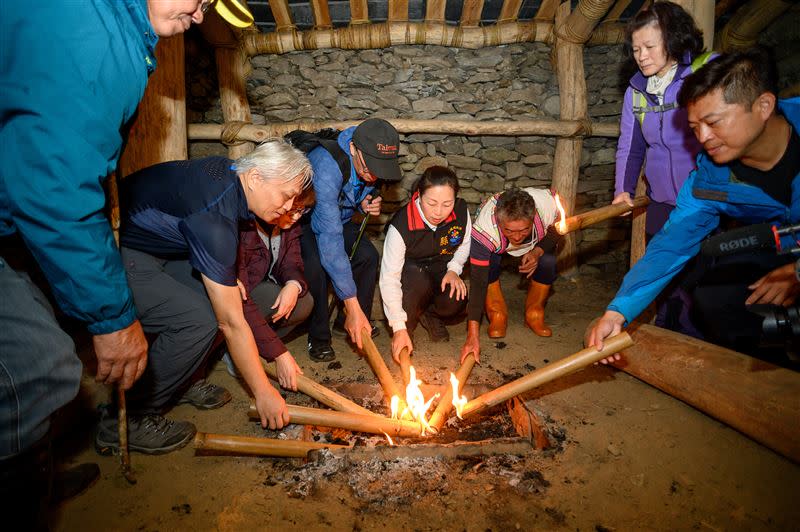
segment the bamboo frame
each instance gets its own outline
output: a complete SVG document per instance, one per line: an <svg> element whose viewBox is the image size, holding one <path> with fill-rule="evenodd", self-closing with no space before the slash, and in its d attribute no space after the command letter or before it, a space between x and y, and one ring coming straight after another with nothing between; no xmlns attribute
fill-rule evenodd
<svg viewBox="0 0 800 532"><path fill-rule="evenodd" d="M336 450L349 448L348 446L342 445L294 440L285 440L210 433L197 432L192 443L196 451L211 451L237 455L301 458L306 458L309 452L322 449Z"/></svg>
<svg viewBox="0 0 800 532"><path fill-rule="evenodd" d="M535 20L546 21L550 21L554 20L555 14L561 0L542 0L540 5L534 18Z"/></svg>
<svg viewBox="0 0 800 532"><path fill-rule="evenodd" d="M738 9L720 32L716 35L714 43L716 50L724 52L747 48L755 44L761 31L792 6L793 2L781 0L750 0L748 3Z"/></svg>
<svg viewBox="0 0 800 532"><path fill-rule="evenodd" d="M569 217L563 223L556 223L555 226L560 235L564 235L575 231L621 215L646 206L651 202L647 195L633 198L633 206L624 203L620 203L608 205L579 214Z"/></svg>
<svg viewBox="0 0 800 532"><path fill-rule="evenodd" d="M350 0L350 11L351 17L350 26L369 24L367 0Z"/></svg>
<svg viewBox="0 0 800 532"><path fill-rule="evenodd" d="M522 5L522 0L504 0L499 14L497 20L497 24L502 24L516 21L519 15L519 11Z"/></svg>
<svg viewBox="0 0 800 532"><path fill-rule="evenodd" d="M403 22L408 21L408 0L388 0L388 9L387 20L390 22Z"/></svg>
<svg viewBox="0 0 800 532"><path fill-rule="evenodd" d="M292 17L288 2L287 0L269 0L269 6L272 12L276 25L276 31L280 32L296 30Z"/></svg>
<svg viewBox="0 0 800 532"><path fill-rule="evenodd" d="M647 214L646 209L640 209L634 211L632 215L631 232L631 240L629 266L632 268L644 254L646 249L646 220ZM637 184L634 196L639 197L646 195L647 186L644 174L644 165L643 166Z"/></svg>
<svg viewBox="0 0 800 532"><path fill-rule="evenodd" d="M432 23L444 23L445 17L446 0L426 0L426 10L425 21Z"/></svg>
<svg viewBox="0 0 800 532"><path fill-rule="evenodd" d="M461 17L460 18L460 24L462 28L478 27L480 23L484 4L484 0L463 0Z"/></svg>
<svg viewBox="0 0 800 532"><path fill-rule="evenodd" d="M310 0L310 5L315 23L314 24L314 30L325 30L333 28L327 0Z"/></svg>

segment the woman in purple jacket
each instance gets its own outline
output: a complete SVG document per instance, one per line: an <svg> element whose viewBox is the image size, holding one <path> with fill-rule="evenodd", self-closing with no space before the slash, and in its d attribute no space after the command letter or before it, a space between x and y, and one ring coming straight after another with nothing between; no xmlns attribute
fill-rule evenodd
<svg viewBox="0 0 800 532"><path fill-rule="evenodd" d="M695 165L695 160L702 147L689 127L686 110L677 105L677 96L685 78L706 63L711 54L703 52L702 34L689 14L676 4L665 1L654 3L650 8L639 13L627 24L625 48L636 63L639 70L631 79L624 96L621 118L621 130L616 157L616 179L614 203L624 202L632 205L632 198L643 163L650 201L647 211L645 232L648 241L662 228L675 206L677 195ZM688 300L679 287L680 280L676 280L672 287L665 289L659 302L656 325L698 336L688 316Z"/></svg>

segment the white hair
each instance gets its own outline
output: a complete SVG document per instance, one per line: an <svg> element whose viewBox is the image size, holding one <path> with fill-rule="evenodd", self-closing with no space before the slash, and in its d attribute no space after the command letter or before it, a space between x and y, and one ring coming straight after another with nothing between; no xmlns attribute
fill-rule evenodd
<svg viewBox="0 0 800 532"><path fill-rule="evenodd" d="M304 153L282 138L270 138L261 143L250 153L241 157L234 161L233 166L237 174L242 174L252 169L256 170L261 179L268 181L275 181L284 182L292 180L299 176L302 181L302 190L310 185L313 171L310 163Z"/></svg>

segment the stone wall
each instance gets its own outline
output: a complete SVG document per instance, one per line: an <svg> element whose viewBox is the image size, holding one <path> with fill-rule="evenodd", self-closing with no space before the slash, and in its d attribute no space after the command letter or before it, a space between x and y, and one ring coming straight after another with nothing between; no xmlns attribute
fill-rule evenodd
<svg viewBox="0 0 800 532"><path fill-rule="evenodd" d="M371 117L433 119L516 120L559 117L559 98L555 73L550 60L550 47L539 42L473 50L455 49L433 46L400 46L387 49L358 51L328 50L253 57L253 71L248 81L248 94L255 123L307 120L351 120ZM546 137L458 136L412 134L401 137L401 164L406 176L400 184L383 189L387 213L396 209L408 199L415 180L426 167L439 164L453 168L463 188L461 194L473 208L488 194L514 186L551 187L555 139ZM625 79L620 47L599 46L585 49L589 112L594 120L618 121ZM576 209L580 211L610 203L612 196L616 139L588 138L584 144ZM585 230L578 236L581 267L619 273L627 268L629 220L623 219ZM214 71L213 60L198 46L192 46L190 55L189 122L222 122L215 79L207 74ZM226 153L220 144L192 143L190 153L191 157Z"/></svg>

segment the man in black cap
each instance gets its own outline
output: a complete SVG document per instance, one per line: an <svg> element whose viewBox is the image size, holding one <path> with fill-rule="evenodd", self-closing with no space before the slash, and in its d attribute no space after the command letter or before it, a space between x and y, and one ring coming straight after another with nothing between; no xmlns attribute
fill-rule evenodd
<svg viewBox="0 0 800 532"><path fill-rule="evenodd" d="M350 175L345 177L333 154L320 145L307 154L314 171L313 184L316 196L316 204L310 216L304 220L301 247L307 281L314 303L309 329L308 348L311 359L318 362L334 360L335 353L331 345L327 290L329 278L332 282L336 295L344 304L346 318L340 312L333 329L347 335L361 349L361 330L366 329L377 333L369 321L377 276L378 253L367 237L363 236L356 247L352 259L347 258L359 236L359 226L350 220L357 211L374 216L380 215L381 199L375 192L375 184L378 179L390 182L399 181L402 177L398 162L399 135L391 124L381 119L368 119L358 126L346 129L338 135L337 144L349 160Z"/></svg>

